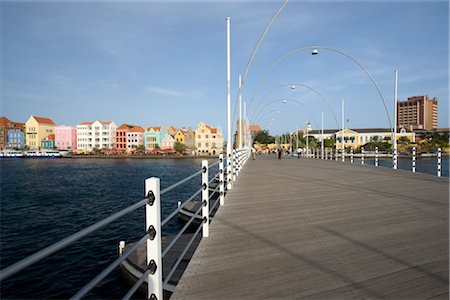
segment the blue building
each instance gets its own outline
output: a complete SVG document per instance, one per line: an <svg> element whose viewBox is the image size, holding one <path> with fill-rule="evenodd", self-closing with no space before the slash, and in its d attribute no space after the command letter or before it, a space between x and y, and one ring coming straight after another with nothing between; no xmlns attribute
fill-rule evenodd
<svg viewBox="0 0 450 300"><path fill-rule="evenodd" d="M22 130L18 129L12 129L8 131L7 136L7 148L14 148L23 149L23 148L25 144L24 136L24 132Z"/></svg>

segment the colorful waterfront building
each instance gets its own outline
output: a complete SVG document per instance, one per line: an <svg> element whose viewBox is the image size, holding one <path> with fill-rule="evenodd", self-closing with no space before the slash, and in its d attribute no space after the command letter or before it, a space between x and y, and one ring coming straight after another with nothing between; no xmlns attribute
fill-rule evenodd
<svg viewBox="0 0 450 300"><path fill-rule="evenodd" d="M24 134L23 130L19 129L9 129L7 133L7 143L6 147L8 148L17 149L23 149L25 144Z"/></svg>
<svg viewBox="0 0 450 300"><path fill-rule="evenodd" d="M5 117L0 117L0 149L7 148L5 147L12 148L23 148L24 142L23 132L25 125L24 123L13 122ZM8 146L10 137L12 138L11 141L12 146ZM11 136L9 133L11 130ZM17 145L21 144L21 146Z"/></svg>
<svg viewBox="0 0 450 300"><path fill-rule="evenodd" d="M185 145L186 143L186 136L187 130L184 128L180 128L182 129L177 129L173 137L175 141Z"/></svg>
<svg viewBox="0 0 450 300"><path fill-rule="evenodd" d="M55 124L50 118L31 116L30 117L25 124L25 131L26 135L25 140L25 144L31 149L38 149L41 145L41 141L48 137L50 135L55 133Z"/></svg>
<svg viewBox="0 0 450 300"><path fill-rule="evenodd" d="M174 146L175 140L172 135L168 134L165 134L162 140L161 139L161 144L160 148L163 150L175 149L174 148Z"/></svg>
<svg viewBox="0 0 450 300"><path fill-rule="evenodd" d="M121 150L128 152L136 149L140 146L144 146L144 130L141 126L127 124L123 124L117 128L115 132L115 141L116 149Z"/></svg>
<svg viewBox="0 0 450 300"><path fill-rule="evenodd" d="M196 150L195 141L195 130L192 130L190 126L186 131L185 136L185 141L186 149L189 150L194 151Z"/></svg>
<svg viewBox="0 0 450 300"><path fill-rule="evenodd" d="M175 134L177 130L178 129L173 126L169 125L164 131L162 137L163 137L167 134L171 135L173 137Z"/></svg>
<svg viewBox="0 0 450 300"><path fill-rule="evenodd" d="M157 148L161 148L160 145L161 142L162 128L161 126L151 126L145 128L144 137L144 146L146 150L151 150Z"/></svg>
<svg viewBox="0 0 450 300"><path fill-rule="evenodd" d="M56 148L55 139L55 134L50 134L40 142L40 147L43 149L52 149Z"/></svg>
<svg viewBox="0 0 450 300"><path fill-rule="evenodd" d="M76 126L77 128L77 148L78 152L84 151L85 152L89 152L95 149L113 149L115 145L115 131L117 127L115 123L111 121L101 122L103 121L97 121L93 122L84 122Z"/></svg>
<svg viewBox="0 0 450 300"><path fill-rule="evenodd" d="M77 131L76 127L72 126L61 125L55 127L55 144L57 149L62 150L77 150Z"/></svg>
<svg viewBox="0 0 450 300"><path fill-rule="evenodd" d="M196 151L197 155L218 155L223 153L224 138L220 128L215 128L200 122L195 132L195 137Z"/></svg>

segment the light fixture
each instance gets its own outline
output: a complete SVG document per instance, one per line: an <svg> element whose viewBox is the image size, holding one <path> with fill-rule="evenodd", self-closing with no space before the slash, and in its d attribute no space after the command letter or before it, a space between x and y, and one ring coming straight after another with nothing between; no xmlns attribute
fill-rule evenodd
<svg viewBox="0 0 450 300"><path fill-rule="evenodd" d="M290 88L291 89L295 89L296 88L295 85L291 85Z"/></svg>
<svg viewBox="0 0 450 300"><path fill-rule="evenodd" d="M283 103L287 103L287 100L283 99L282 101Z"/></svg>
<svg viewBox="0 0 450 300"><path fill-rule="evenodd" d="M320 54L319 53L319 51L317 49L313 49L311 54L314 55Z"/></svg>

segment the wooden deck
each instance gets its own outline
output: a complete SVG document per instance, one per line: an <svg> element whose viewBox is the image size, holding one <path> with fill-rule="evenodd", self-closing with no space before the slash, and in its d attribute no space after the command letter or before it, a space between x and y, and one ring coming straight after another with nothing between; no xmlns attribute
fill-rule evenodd
<svg viewBox="0 0 450 300"><path fill-rule="evenodd" d="M340 162L308 159L264 157L259 156L256 161L249 161L241 173L231 192L227 195L225 206L220 208L210 227L210 237L202 240L177 287L171 299L245 299L278 298L289 299L300 298L335 299L364 298L417 299L449 299L449 182L447 178L384 168L345 164Z"/></svg>

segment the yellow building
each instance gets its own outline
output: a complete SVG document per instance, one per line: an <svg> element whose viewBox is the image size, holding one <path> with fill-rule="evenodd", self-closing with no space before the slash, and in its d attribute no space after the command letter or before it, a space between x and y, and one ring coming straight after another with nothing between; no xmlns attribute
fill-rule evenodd
<svg viewBox="0 0 450 300"><path fill-rule="evenodd" d="M365 128L363 129L344 129L344 131L325 130L323 136L324 139L337 139L337 148L342 150L342 144L341 140L343 136L344 144L345 148L351 148L356 149L370 142L386 142L384 141L392 142L392 133L390 129L382 128ZM404 137L408 138L411 142L415 142L415 132L408 132L407 133L405 129L401 129L396 135L397 142L400 138ZM321 137L321 134L320 130L316 130L309 132L309 135L314 137L320 141Z"/></svg>
<svg viewBox="0 0 450 300"><path fill-rule="evenodd" d="M175 142L179 142L185 145L186 145L186 129L182 128L184 129L177 129L173 137L174 137Z"/></svg>
<svg viewBox="0 0 450 300"><path fill-rule="evenodd" d="M55 133L55 124L50 118L46 118L34 116L30 116L30 117L25 124L26 140L26 145L31 149L38 149L42 140L46 139L49 135Z"/></svg>
<svg viewBox="0 0 450 300"><path fill-rule="evenodd" d="M223 153L224 138L220 128L215 128L200 122L195 132L195 139L196 151L197 155L217 155Z"/></svg>

